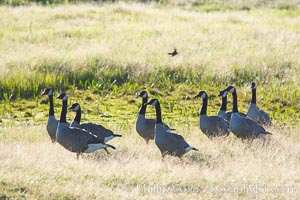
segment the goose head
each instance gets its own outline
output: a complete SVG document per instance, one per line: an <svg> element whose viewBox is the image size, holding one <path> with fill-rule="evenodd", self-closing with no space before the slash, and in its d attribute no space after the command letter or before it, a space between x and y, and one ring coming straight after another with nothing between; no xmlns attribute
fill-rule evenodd
<svg viewBox="0 0 300 200"><path fill-rule="evenodd" d="M42 95L46 95L50 96L54 94L54 91L50 88L46 88L42 94Z"/></svg>
<svg viewBox="0 0 300 200"><path fill-rule="evenodd" d="M227 96L228 91L227 90L223 90L219 92L218 96L225 97Z"/></svg>
<svg viewBox="0 0 300 200"><path fill-rule="evenodd" d="M203 99L207 98L207 93L205 91L201 91L197 94L199 95L197 95L193 98L198 98L199 97Z"/></svg>
<svg viewBox="0 0 300 200"><path fill-rule="evenodd" d="M225 89L227 92L234 93L236 90L234 86L230 86Z"/></svg>
<svg viewBox="0 0 300 200"><path fill-rule="evenodd" d="M68 109L68 110L75 111L75 112L80 110L80 104L78 103L73 103Z"/></svg>
<svg viewBox="0 0 300 200"><path fill-rule="evenodd" d="M256 84L257 83L253 82L251 84L251 89L256 89Z"/></svg>
<svg viewBox="0 0 300 200"><path fill-rule="evenodd" d="M68 95L67 97L66 93L63 92L61 93L57 96L57 99L62 99L60 100L66 101L68 99Z"/></svg>
<svg viewBox="0 0 300 200"><path fill-rule="evenodd" d="M144 98L143 99L148 97L148 93L145 91L143 91L138 94L137 92L136 98L140 97Z"/></svg>
<svg viewBox="0 0 300 200"><path fill-rule="evenodd" d="M155 107L158 103L159 105L159 101L156 99L152 99L147 103L144 105L151 105Z"/></svg>

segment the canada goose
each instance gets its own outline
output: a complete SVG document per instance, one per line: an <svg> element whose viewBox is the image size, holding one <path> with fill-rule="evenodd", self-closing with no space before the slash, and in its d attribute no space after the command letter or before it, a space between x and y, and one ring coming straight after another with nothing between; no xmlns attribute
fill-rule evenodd
<svg viewBox="0 0 300 200"><path fill-rule="evenodd" d="M263 128L263 127L251 119L247 117L244 117L238 114L238 110L237 97L236 89L232 86L228 86L226 90L231 93L232 93L233 99L233 106L231 118L230 123L230 128L233 133L239 138L246 139L252 139L260 137L264 137L268 134L272 134L268 132Z"/></svg>
<svg viewBox="0 0 300 200"><path fill-rule="evenodd" d="M160 150L163 158L167 155L171 155L175 156L180 157L191 150L195 150L197 151L199 150L193 147L192 147L186 142L182 136L171 132L171 131L165 129L165 128L162 121L161 113L161 109L159 101L156 99L152 99L147 103L145 104L154 106L156 110L155 136L154 139L156 144Z"/></svg>
<svg viewBox="0 0 300 200"><path fill-rule="evenodd" d="M230 132L229 124L230 123L221 117L217 116L207 116L207 112L208 96L206 92L204 91L200 91L199 93L195 98L199 97L203 99L203 103L200 114L200 121L199 125L202 132L209 137L218 136L228 136Z"/></svg>
<svg viewBox="0 0 300 200"><path fill-rule="evenodd" d="M222 97L222 103L217 115L220 117L221 117L229 122L231 118L232 112L228 111L229 112L226 112L227 108L227 96L228 92L225 90L221 90L223 91L220 91L219 95L217 95ZM246 117L247 115L241 112L238 112L240 115Z"/></svg>
<svg viewBox="0 0 300 200"><path fill-rule="evenodd" d="M256 104L256 83L254 82L251 83L252 94L252 98L248 109L247 116L256 122L262 125L271 126L272 123L270 118L267 113L262 110L258 109L257 105Z"/></svg>
<svg viewBox="0 0 300 200"><path fill-rule="evenodd" d="M67 109L76 112L76 115L74 119L71 123L70 126L73 127L77 127L81 129L84 129L92 133L98 137L105 142L106 142L116 137L122 137L122 135L116 134L114 134L111 130L107 129L101 125L96 124L92 123L80 123L81 117L81 108L79 103L74 103Z"/></svg>
<svg viewBox="0 0 300 200"><path fill-rule="evenodd" d="M145 139L145 140L148 145L149 140L154 139L155 123L155 119L146 119L145 117L147 105L146 104L148 101L148 94L146 91L142 91L135 97L142 97L142 104L140 108L136 122L136 130L141 137ZM163 124L166 130L171 130L169 126L164 123Z"/></svg>
<svg viewBox="0 0 300 200"><path fill-rule="evenodd" d="M222 103L220 108L217 114L218 116L223 118L224 119L228 121L230 121L231 113L232 112L226 112L227 108L227 91L220 91L219 95L217 95L222 97Z"/></svg>
<svg viewBox="0 0 300 200"><path fill-rule="evenodd" d="M178 54L177 50L178 49L174 48L173 52L168 53L168 55L171 55L169 56L173 57Z"/></svg>
<svg viewBox="0 0 300 200"><path fill-rule="evenodd" d="M48 95L49 99L50 106L49 110L48 119L46 127L47 132L51 139L52 143L55 143L56 139L56 131L58 124L59 121L55 119L54 112L54 106L53 97L54 91L52 89L48 88L47 89L46 88L42 94L43 95Z"/></svg>
<svg viewBox="0 0 300 200"><path fill-rule="evenodd" d="M56 133L56 138L58 143L60 143L63 147L72 152L75 152L77 156L77 159L79 159L79 155L83 153L90 153L95 151L99 149L105 149L108 154L108 152L106 149L108 147L115 149L115 147L111 145L107 144L105 144L103 140L102 140L92 133L82 129L74 127L70 127L68 123L66 122L67 106L68 96L64 93L60 93L60 94L57 98L62 100L62 107L61 114Z"/></svg>

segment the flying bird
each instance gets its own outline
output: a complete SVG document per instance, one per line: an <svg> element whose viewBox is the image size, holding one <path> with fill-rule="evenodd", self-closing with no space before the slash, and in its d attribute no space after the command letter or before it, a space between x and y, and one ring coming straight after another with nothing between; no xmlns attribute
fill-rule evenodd
<svg viewBox="0 0 300 200"><path fill-rule="evenodd" d="M173 52L167 54L170 55L172 57L173 57L178 54L177 50L178 49L174 48Z"/></svg>

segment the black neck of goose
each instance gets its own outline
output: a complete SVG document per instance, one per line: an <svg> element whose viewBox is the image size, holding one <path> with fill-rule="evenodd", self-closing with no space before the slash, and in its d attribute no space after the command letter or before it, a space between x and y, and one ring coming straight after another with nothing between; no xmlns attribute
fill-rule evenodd
<svg viewBox="0 0 300 200"><path fill-rule="evenodd" d="M67 100L63 100L62 103L62 108L60 118L60 123L66 123L66 119L67 109Z"/></svg>
<svg viewBox="0 0 300 200"><path fill-rule="evenodd" d="M232 94L233 98L233 105L232 112L235 113L233 112L238 112L237 98L237 94L235 90Z"/></svg>
<svg viewBox="0 0 300 200"><path fill-rule="evenodd" d="M156 107L155 105L156 113L156 124L161 124L162 123L161 110L160 103L157 102Z"/></svg>
<svg viewBox="0 0 300 200"><path fill-rule="evenodd" d="M79 124L80 124L81 116L81 108L79 108L76 112L76 117L75 115L74 121L75 121Z"/></svg>
<svg viewBox="0 0 300 200"><path fill-rule="evenodd" d="M139 111L139 114L145 115L146 111L147 105L145 105L148 101L148 97L144 97L146 98L142 98L142 105Z"/></svg>
<svg viewBox="0 0 300 200"><path fill-rule="evenodd" d="M206 96L203 100L203 104L201 110L200 115L207 115L207 111L208 97Z"/></svg>
<svg viewBox="0 0 300 200"><path fill-rule="evenodd" d="M252 89L252 98L251 103L256 104L256 88Z"/></svg>
<svg viewBox="0 0 300 200"><path fill-rule="evenodd" d="M222 102L220 110L226 111L227 109L227 96L223 97L222 95Z"/></svg>
<svg viewBox="0 0 300 200"><path fill-rule="evenodd" d="M49 95L49 99L50 107L49 112L49 116L54 116L54 106L53 95Z"/></svg>

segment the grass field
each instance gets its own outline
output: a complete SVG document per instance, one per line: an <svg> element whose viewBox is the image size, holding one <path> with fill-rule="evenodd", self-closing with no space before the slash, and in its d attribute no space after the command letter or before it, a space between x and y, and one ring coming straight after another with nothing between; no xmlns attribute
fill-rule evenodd
<svg viewBox="0 0 300 200"><path fill-rule="evenodd" d="M43 126L28 126L20 128L9 128L2 130L0 147L1 169L0 167L1 181L0 193L2 198L58 199L129 199L136 198L147 199L152 198L163 199L170 198L174 199L191 198L234 198L294 199L299 198L299 164L300 160L299 153L299 129L272 129L274 136L268 146L263 146L259 140L251 144L244 143L231 136L225 139L210 140L203 136L196 127L187 129L176 127L185 137L190 144L198 147L200 151L189 153L181 160L169 157L162 163L159 151L152 142L147 146L142 139L138 137L134 129L115 129L124 135L122 139L116 139L110 143L119 148L107 156L102 150L87 156L77 161L75 154L70 153L57 144L50 143Z"/></svg>
<svg viewBox="0 0 300 200"><path fill-rule="evenodd" d="M212 199L218 198L231 199L296 199L300 197L300 106L299 77L300 63L300 12L297 1L241 1L237 4L229 0L219 4L214 1L175 1L155 3L74 4L46 6L33 5L12 7L5 5L0 5L0 199L138 199L167 199L197 198ZM231 135L227 138L210 140L204 136L198 128L199 112L202 101L192 97L201 90L206 90L210 96L208 114L215 114L219 108L221 100L217 95L220 89L232 84L237 86L240 110L245 112L251 97L250 84L253 80L258 83L258 105L271 115L275 127L267 129L274 134L268 141L268 146L258 140L253 143L242 142ZM57 144L51 144L45 129L48 110L48 99L39 95L45 87L51 87L58 91L67 91L71 103L79 102L84 109L83 121L91 121L102 124L118 133L124 137L115 139L110 143L118 148L109 155L102 151L87 155L78 161L75 155L67 151ZM135 119L142 99L135 99L135 93L145 90L162 101L163 119L185 137L190 144L198 148L200 152L190 152L181 160L169 157L163 162L153 141L147 146L135 131ZM180 53L173 58L167 55L175 46ZM55 100L55 113L59 116L61 102ZM149 116L154 116L154 108L148 108ZM72 120L74 113L68 113L68 121ZM11 1L13 5L19 5L18 1Z"/></svg>

